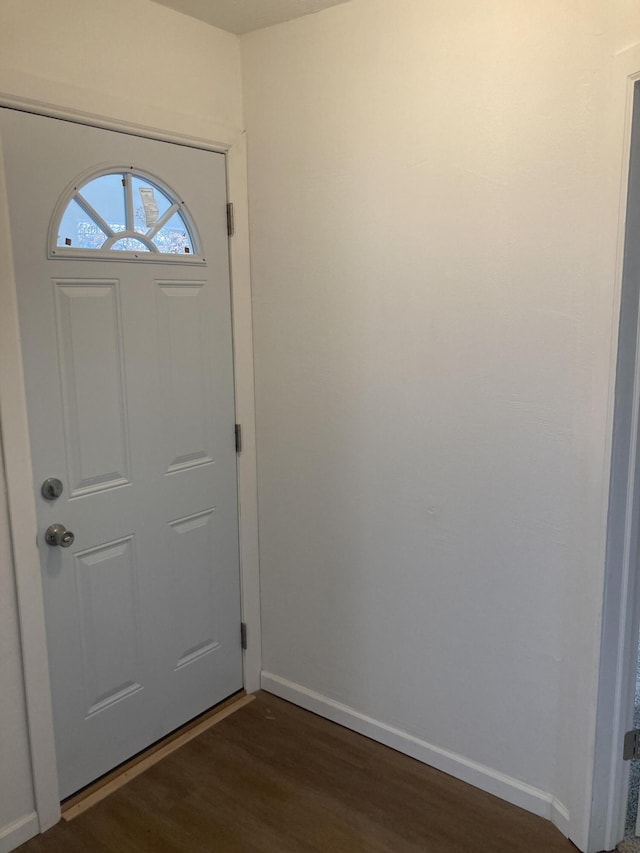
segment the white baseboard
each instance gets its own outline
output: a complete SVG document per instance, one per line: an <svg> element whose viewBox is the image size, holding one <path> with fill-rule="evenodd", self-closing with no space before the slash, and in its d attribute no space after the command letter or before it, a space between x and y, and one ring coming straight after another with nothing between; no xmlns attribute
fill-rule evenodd
<svg viewBox="0 0 640 853"><path fill-rule="evenodd" d="M551 800L551 813L549 818L551 821L565 837L569 838L570 828L570 817L568 809L556 798L554 796Z"/></svg>
<svg viewBox="0 0 640 853"><path fill-rule="evenodd" d="M407 733L378 721L342 704L309 689L273 674L263 671L261 678L261 687L269 692L418 760L517 806L551 821L567 837L569 832L569 813L562 803L550 794L455 753L432 745Z"/></svg>
<svg viewBox="0 0 640 853"><path fill-rule="evenodd" d="M0 853L9 853L25 842L39 833L39 824L37 814L33 812L25 815L21 818L7 825L0 828Z"/></svg>

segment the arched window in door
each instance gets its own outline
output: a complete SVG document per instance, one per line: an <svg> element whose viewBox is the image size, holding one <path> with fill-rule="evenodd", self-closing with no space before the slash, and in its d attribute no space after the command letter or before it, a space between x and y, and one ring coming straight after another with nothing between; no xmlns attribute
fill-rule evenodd
<svg viewBox="0 0 640 853"><path fill-rule="evenodd" d="M174 191L157 178L132 167L112 167L85 175L66 190L57 206L52 220L49 237L49 257L100 257L112 260L203 261L199 236L185 204Z"/></svg>

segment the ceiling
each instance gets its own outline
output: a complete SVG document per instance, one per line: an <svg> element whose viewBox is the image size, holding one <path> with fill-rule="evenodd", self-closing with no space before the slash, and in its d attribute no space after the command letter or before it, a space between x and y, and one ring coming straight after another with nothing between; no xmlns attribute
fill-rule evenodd
<svg viewBox="0 0 640 853"><path fill-rule="evenodd" d="M153 0L172 9L233 33L241 34L310 14L348 1L346 0Z"/></svg>

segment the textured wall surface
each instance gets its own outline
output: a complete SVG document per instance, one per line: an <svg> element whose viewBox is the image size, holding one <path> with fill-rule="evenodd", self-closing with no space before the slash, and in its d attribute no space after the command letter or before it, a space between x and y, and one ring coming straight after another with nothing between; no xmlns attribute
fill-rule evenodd
<svg viewBox="0 0 640 853"><path fill-rule="evenodd" d="M615 195L622 152L607 147L605 122L613 51L639 40L637 3L476 0L356 0L318 15L242 37L245 111L248 126L257 404L264 669L277 677L558 798L570 815L573 837L583 840L589 803L590 757L583 738L593 735L602 598L609 408L615 328Z"/></svg>
<svg viewBox="0 0 640 853"><path fill-rule="evenodd" d="M220 125L237 129L242 127L240 56L237 37L175 12L149 0L116 0L107 4L93 3L89 5L81 0L58 0L54 5L43 0L4 0L0 5L0 90L73 108L191 134L215 137L215 130ZM181 114L180 127L175 127L175 114Z"/></svg>

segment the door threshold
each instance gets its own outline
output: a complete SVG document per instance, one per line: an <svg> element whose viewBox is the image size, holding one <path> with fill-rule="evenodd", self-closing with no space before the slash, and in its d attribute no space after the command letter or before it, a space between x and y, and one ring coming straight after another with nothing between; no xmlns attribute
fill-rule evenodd
<svg viewBox="0 0 640 853"><path fill-rule="evenodd" d="M65 800L61 805L61 818L67 821L72 820L141 774L164 758L238 710L253 701L255 696L246 694L245 690L241 690L152 745L85 788Z"/></svg>

